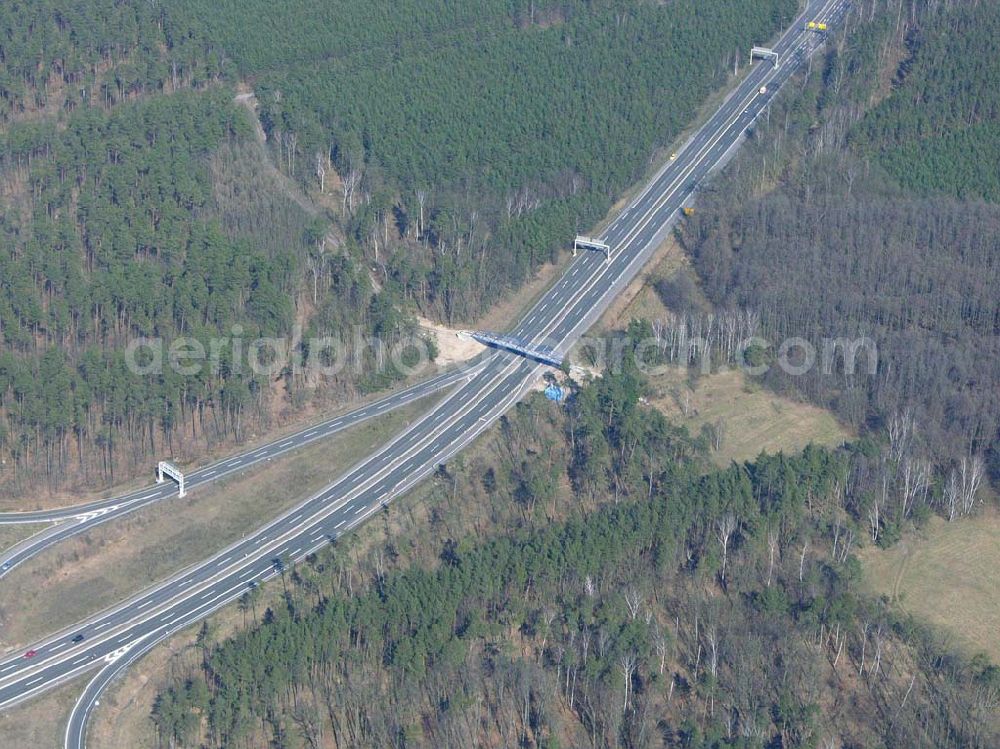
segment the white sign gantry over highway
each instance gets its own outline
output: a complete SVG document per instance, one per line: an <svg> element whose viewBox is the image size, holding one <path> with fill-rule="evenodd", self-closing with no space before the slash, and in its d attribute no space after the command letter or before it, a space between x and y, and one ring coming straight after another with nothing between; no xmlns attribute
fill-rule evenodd
<svg viewBox="0 0 1000 749"><path fill-rule="evenodd" d="M185 497L185 482L183 474L179 469L172 464L166 461L159 461L157 468L157 483L163 483L165 475L175 480L179 486L179 497Z"/></svg>
<svg viewBox="0 0 1000 749"><path fill-rule="evenodd" d="M574 240L573 249L573 256L576 256L578 249L588 249L597 250L604 253L609 263L611 258L611 247L606 243L597 239L581 235L577 235Z"/></svg>
<svg viewBox="0 0 1000 749"><path fill-rule="evenodd" d="M751 50L751 61L755 58L767 59L771 61L776 70L779 66L779 55L773 49L769 48L754 46Z"/></svg>

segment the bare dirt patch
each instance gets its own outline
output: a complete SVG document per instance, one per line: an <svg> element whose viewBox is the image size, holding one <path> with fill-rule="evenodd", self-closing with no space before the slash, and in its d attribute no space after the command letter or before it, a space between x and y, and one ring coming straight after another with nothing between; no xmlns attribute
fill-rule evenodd
<svg viewBox="0 0 1000 749"><path fill-rule="evenodd" d="M280 190L310 216L318 215L317 207L292 179L280 171L266 153L262 152L259 156L258 161L265 174L273 183L276 188ZM262 149L266 141L266 135L257 114L258 104L254 91L246 89L245 85L241 85L234 101L248 110L255 132L255 139Z"/></svg>
<svg viewBox="0 0 1000 749"><path fill-rule="evenodd" d="M484 351L486 347L461 330L449 328L435 323L424 318L418 318L419 325L422 331L433 338L438 351L435 363L445 366L465 362L471 359Z"/></svg>

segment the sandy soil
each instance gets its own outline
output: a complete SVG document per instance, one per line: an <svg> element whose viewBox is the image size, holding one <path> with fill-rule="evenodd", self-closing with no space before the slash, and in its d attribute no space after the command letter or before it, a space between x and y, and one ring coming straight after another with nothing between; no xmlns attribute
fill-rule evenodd
<svg viewBox="0 0 1000 749"><path fill-rule="evenodd" d="M418 322L422 331L433 337L438 349L438 355L435 363L442 367L467 361L471 359L486 349L484 345L475 340L465 331L449 328L435 323L425 318L419 317Z"/></svg>

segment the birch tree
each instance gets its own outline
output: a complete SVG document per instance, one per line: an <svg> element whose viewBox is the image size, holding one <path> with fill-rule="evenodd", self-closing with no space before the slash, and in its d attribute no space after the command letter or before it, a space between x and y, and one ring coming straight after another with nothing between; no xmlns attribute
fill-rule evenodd
<svg viewBox="0 0 1000 749"><path fill-rule="evenodd" d="M731 538L737 527L737 519L733 513L727 513L718 519L716 524L717 538L722 549L721 581L724 587L726 583L726 573L729 545Z"/></svg>
<svg viewBox="0 0 1000 749"><path fill-rule="evenodd" d="M963 457L960 464L960 494L963 514L967 515L971 514L975 506L977 493L983 477L984 467L982 459L977 455Z"/></svg>
<svg viewBox="0 0 1000 749"><path fill-rule="evenodd" d="M776 528L768 529L767 540L769 554L768 571L766 583L766 587L770 587L772 581L772 577L775 560L779 549L779 534Z"/></svg>
<svg viewBox="0 0 1000 749"><path fill-rule="evenodd" d="M320 192L325 194L325 179L326 171L325 160L321 152L317 151L315 154L315 173L320 183Z"/></svg>
<svg viewBox="0 0 1000 749"><path fill-rule="evenodd" d="M634 653L630 652L622 655L619 660L619 666L624 682L623 714L628 711L632 679L636 668L637 660Z"/></svg>

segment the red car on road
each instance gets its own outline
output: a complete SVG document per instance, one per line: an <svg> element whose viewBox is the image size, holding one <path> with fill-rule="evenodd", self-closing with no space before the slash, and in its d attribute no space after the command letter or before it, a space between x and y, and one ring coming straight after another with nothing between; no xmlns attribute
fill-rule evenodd
<svg viewBox="0 0 1000 749"><path fill-rule="evenodd" d="M23 658L31 658L38 654L36 650L28 650L28 651L24 653Z"/></svg>

